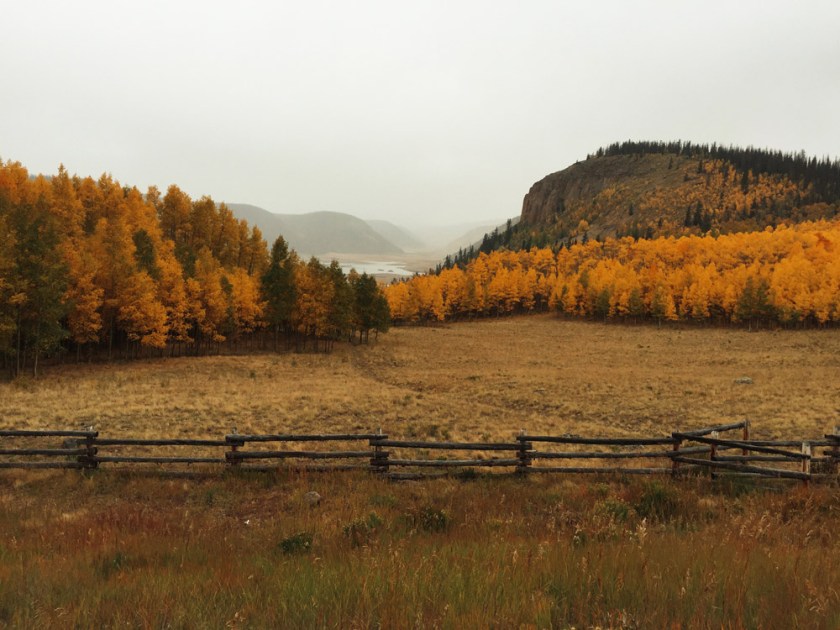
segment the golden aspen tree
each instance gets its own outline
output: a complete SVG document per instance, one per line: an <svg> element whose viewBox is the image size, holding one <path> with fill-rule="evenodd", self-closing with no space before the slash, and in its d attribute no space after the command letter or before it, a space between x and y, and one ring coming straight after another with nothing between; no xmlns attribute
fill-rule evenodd
<svg viewBox="0 0 840 630"><path fill-rule="evenodd" d="M269 253L267 243L263 237L262 233L257 226L252 226L248 240L247 253L248 251L247 259L242 266L251 275L259 277L264 274L269 265Z"/></svg>
<svg viewBox="0 0 840 630"><path fill-rule="evenodd" d="M384 291L393 318L397 321L411 322L416 320L417 316L416 308L411 308L410 293L411 295L409 282L396 282L387 286Z"/></svg>
<svg viewBox="0 0 840 630"><path fill-rule="evenodd" d="M583 299L583 287L580 281L580 276L576 274L568 278L560 292L560 302L562 306L562 310L569 315L583 315L585 311Z"/></svg>
<svg viewBox="0 0 840 630"><path fill-rule="evenodd" d="M80 248L67 248L64 253L64 259L67 265L69 278L68 287L64 298L68 305L68 326L72 341L79 346L98 342L102 328L102 317L100 311L103 305L104 289L96 284L96 278L98 271L98 263L90 253Z"/></svg>
<svg viewBox="0 0 840 630"><path fill-rule="evenodd" d="M610 315L624 318L630 316L637 317L643 314L642 292L638 277L634 269L629 266L619 265L616 271L610 306Z"/></svg>
<svg viewBox="0 0 840 630"><path fill-rule="evenodd" d="M132 263L134 247L125 218L121 213L114 213L112 217L103 216L99 219L89 243L91 253L100 264L96 268L95 283L102 291L102 309L103 332L108 341L108 352L110 358L118 335L119 292L126 279L134 272Z"/></svg>
<svg viewBox="0 0 840 630"><path fill-rule="evenodd" d="M183 274L183 270L174 253L174 243L169 240L163 240L160 245L156 262L159 276L157 283L158 291L157 297L166 309L168 335L172 342L183 343L192 341L190 334L190 309L187 290Z"/></svg>
<svg viewBox="0 0 840 630"><path fill-rule="evenodd" d="M487 285L486 292L486 306L492 313L497 315L507 312L508 297L512 292L510 278L510 274L506 268L500 265L498 256L491 259L496 263L494 271Z"/></svg>
<svg viewBox="0 0 840 630"><path fill-rule="evenodd" d="M463 271L458 267L442 270L440 274L440 288L442 295L443 310L445 317L451 317L460 313L467 300L467 296L466 277Z"/></svg>
<svg viewBox="0 0 840 630"><path fill-rule="evenodd" d="M166 344L168 331L166 310L157 298L157 291L153 279L144 270L120 279L117 297L117 319L122 329L126 334L129 341L138 341L142 347L163 348Z"/></svg>
<svg viewBox="0 0 840 630"><path fill-rule="evenodd" d="M202 315L196 320L198 331L204 338L217 343L226 340L224 332L228 317L228 299L222 286L223 272L207 246L203 246L197 253L195 264L195 284L188 285L192 293L192 298L200 308L193 309L193 313Z"/></svg>
<svg viewBox="0 0 840 630"><path fill-rule="evenodd" d="M799 252L793 256L785 259L776 264L770 277L770 292L775 306L783 323L789 323L802 321L813 314L813 294L818 288L820 283L819 278L810 262L803 253Z"/></svg>
<svg viewBox="0 0 840 630"><path fill-rule="evenodd" d="M174 184L169 186L158 209L160 225L164 235L169 239L174 242L177 250L179 245L183 247L186 243L193 231L190 223L192 207L192 202L189 196Z"/></svg>
<svg viewBox="0 0 840 630"><path fill-rule="evenodd" d="M466 282L467 300L465 307L468 311L474 314L479 314L483 313L487 310L486 297L486 282L489 275L485 263L485 259L482 254L469 265L465 273L467 277Z"/></svg>
<svg viewBox="0 0 840 630"><path fill-rule="evenodd" d="M212 198L206 195L192 202L189 223L191 230L188 239L190 246L197 251L199 249L206 246L212 255L213 253L214 235L217 225L217 210L216 205Z"/></svg>
<svg viewBox="0 0 840 630"><path fill-rule="evenodd" d="M676 321L678 317L677 309L675 303L672 293L670 289L660 284L655 287L653 291L650 309L652 316L659 321L665 320L670 321Z"/></svg>
<svg viewBox="0 0 840 630"><path fill-rule="evenodd" d="M536 268L532 267L523 274L520 269L519 278L519 288L518 292L520 307L526 311L530 311L534 309L541 300L539 276Z"/></svg>
<svg viewBox="0 0 840 630"><path fill-rule="evenodd" d="M258 281L243 268L237 268L227 275L232 287L232 302L234 322L237 334L240 335L252 333L260 324L264 310L264 305L261 300Z"/></svg>
<svg viewBox="0 0 840 630"><path fill-rule="evenodd" d="M25 201L30 201L29 186L29 174L26 168L22 166L20 162L16 162L8 161L4 163L0 160L0 191L2 191L6 200L10 207L19 205Z"/></svg>
<svg viewBox="0 0 840 630"><path fill-rule="evenodd" d="M235 266L245 268L250 273L254 273L249 269L250 247L249 239L250 235L250 229L246 220L241 219L237 222L236 229L236 236L235 240L236 246L236 259Z"/></svg>
<svg viewBox="0 0 840 630"><path fill-rule="evenodd" d="M68 241L80 238L83 229L85 214L84 208L78 197L74 184L63 165L60 165L57 174L51 178L52 196L51 210L59 219L63 233L62 237Z"/></svg>
<svg viewBox="0 0 840 630"><path fill-rule="evenodd" d="M223 202L216 210L213 232L211 236L211 251L223 267L228 268L233 267L236 263L239 247L237 241L239 234L239 225L232 212Z"/></svg>
<svg viewBox="0 0 840 630"><path fill-rule="evenodd" d="M295 273L296 289L296 298L293 316L297 329L303 335L317 340L327 335L329 328L330 309L333 298L334 287L325 269L314 256L308 263L300 263Z"/></svg>
<svg viewBox="0 0 840 630"><path fill-rule="evenodd" d="M437 276L430 275L416 276L414 283L414 299L416 300L419 319L423 321L442 321L445 317L445 311L444 307L440 281Z"/></svg>
<svg viewBox="0 0 840 630"><path fill-rule="evenodd" d="M184 341L194 343L197 350L201 342L201 337L208 329L208 325L206 321L207 315L206 311L202 304L202 286L199 281L194 278L187 278L184 282L184 287L186 298L186 306L185 321L187 329L187 337Z"/></svg>
<svg viewBox="0 0 840 630"><path fill-rule="evenodd" d="M549 309L561 311L563 309L562 302L563 294L563 290L565 286L565 281L561 278L555 277L550 286L548 301L548 305Z"/></svg>

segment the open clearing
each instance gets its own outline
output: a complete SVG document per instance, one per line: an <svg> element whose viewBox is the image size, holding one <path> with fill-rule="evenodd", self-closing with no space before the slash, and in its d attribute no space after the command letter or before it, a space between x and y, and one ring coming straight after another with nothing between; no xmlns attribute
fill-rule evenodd
<svg viewBox="0 0 840 630"><path fill-rule="evenodd" d="M221 436L235 427L242 433L368 431L380 428L394 436L460 440L510 439L520 428L532 433L569 433L585 435L665 434L669 431L749 418L756 438L816 437L833 428L840 416L840 334L833 330L748 332L740 329L628 326L561 320L551 316L529 316L432 327L396 328L369 346L338 346L332 354L268 354L171 359L129 363L57 366L48 370L44 378L0 385L0 428L71 428L92 425L105 436L156 437ZM744 375L754 380L751 386L733 382Z"/></svg>
<svg viewBox="0 0 840 630"><path fill-rule="evenodd" d="M371 474L217 471L208 478L179 479L121 471L11 471L0 471L0 627L384 627L837 628L840 623L840 555L838 486L708 480L705 476L677 480L555 476L450 478L396 484ZM741 330L610 326L534 316L428 328L398 328L370 346L340 347L332 354L263 354L50 368L43 378L0 385L0 425L4 428L72 428L90 424L111 437L221 437L235 425L240 432L321 432L384 429L393 435L455 440L508 439L518 431L596 435L668 434L672 429L751 418L754 437L817 437L835 425L840 401L840 337L833 331L747 333ZM317 506L306 498L311 490L322 496ZM742 375L754 379L752 386L734 383Z"/></svg>

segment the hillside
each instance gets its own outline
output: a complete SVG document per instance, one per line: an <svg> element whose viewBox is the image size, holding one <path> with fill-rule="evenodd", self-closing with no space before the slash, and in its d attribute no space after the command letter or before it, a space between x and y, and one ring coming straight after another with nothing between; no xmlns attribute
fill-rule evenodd
<svg viewBox="0 0 840 630"><path fill-rule="evenodd" d="M385 220L366 220L365 222L376 232L388 241L406 252L420 252L428 249L428 245L407 229Z"/></svg>
<svg viewBox="0 0 840 630"><path fill-rule="evenodd" d="M558 245L613 236L648 237L712 233L727 233L760 230L766 227L836 216L840 207L840 164L815 158L751 149L739 149L681 143L628 143L611 146L561 171L549 175L534 184L524 198L520 226L494 246L507 246L513 249L535 245Z"/></svg>
<svg viewBox="0 0 840 630"><path fill-rule="evenodd" d="M259 228L268 242L272 243L279 235L283 236L292 248L303 255L320 255L333 252L361 254L398 254L403 253L401 248L383 236L364 221L351 215L334 212L316 212L296 215L292 214L276 214L259 207L247 204L232 203L227 205L236 216Z"/></svg>

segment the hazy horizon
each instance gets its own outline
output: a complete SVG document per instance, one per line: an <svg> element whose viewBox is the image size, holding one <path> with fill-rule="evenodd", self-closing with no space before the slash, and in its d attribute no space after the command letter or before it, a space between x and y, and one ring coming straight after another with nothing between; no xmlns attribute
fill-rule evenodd
<svg viewBox="0 0 840 630"><path fill-rule="evenodd" d="M328 210L292 212L280 212L272 209L247 202L241 202L240 201L224 201L225 204L237 206L246 205L255 207L277 215L302 214L325 212L350 215L367 222L385 221L393 224L398 227L413 228L420 230L428 230L436 227L461 228L468 229L488 225L499 225L515 217L488 217L462 221L455 218L449 221L443 220L430 220L424 221L422 217L406 217L396 219L365 216L339 210ZM222 203L219 199L214 201ZM519 215L519 210L514 214Z"/></svg>
<svg viewBox="0 0 840 630"><path fill-rule="evenodd" d="M407 6L375 0L358 3L290 3L152 2L136 5L87 0L75 3L39 0L8 6L0 54L7 97L0 106L0 159L19 161L34 173L55 173L60 163L80 176L108 173L125 185L166 187L173 182L193 197L209 195L219 202L248 203L283 215L328 210L409 226L485 222L516 216L531 184L610 143L627 139L684 140L804 152L819 157L840 155L840 80L840 4L820 0L803 4L749 1L678 4L662 1L569 3L431 2Z"/></svg>

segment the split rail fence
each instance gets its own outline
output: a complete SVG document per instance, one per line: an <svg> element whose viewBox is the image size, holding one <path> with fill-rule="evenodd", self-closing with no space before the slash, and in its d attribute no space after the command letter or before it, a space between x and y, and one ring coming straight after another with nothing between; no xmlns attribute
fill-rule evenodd
<svg viewBox="0 0 840 630"><path fill-rule="evenodd" d="M311 435L275 434L246 435L233 432L222 439L149 439L101 437L96 430L0 430L0 469L129 469L176 470L194 466L204 469L329 471L366 470L394 479L416 479L454 474L464 476L474 475L481 468L519 474L563 474L680 475L706 472L714 479L725 475L798 480L807 483L813 480L840 479L840 427L821 438L800 440L755 440L750 437L750 422L744 421L687 431L676 431L664 437L584 437L573 435L530 435L523 431L511 442L448 442L393 439L381 431L374 433ZM736 431L736 437L721 437Z"/></svg>

